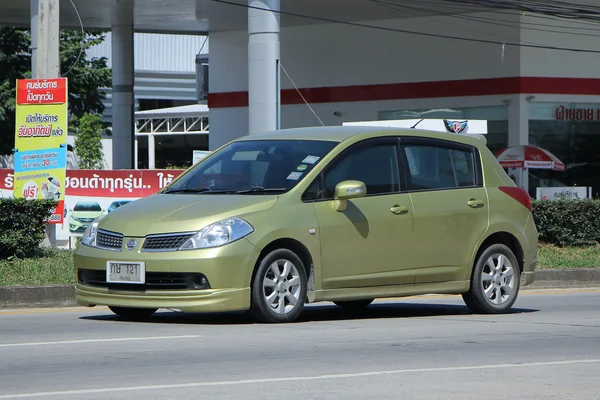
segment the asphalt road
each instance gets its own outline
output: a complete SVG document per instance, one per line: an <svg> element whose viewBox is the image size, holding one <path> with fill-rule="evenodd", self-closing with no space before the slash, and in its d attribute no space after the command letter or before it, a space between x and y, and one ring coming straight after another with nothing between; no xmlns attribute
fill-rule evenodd
<svg viewBox="0 0 600 400"><path fill-rule="evenodd" d="M111 314L107 309L25 310L0 311L0 399L34 398L51 399L336 399L579 399L600 399L600 290L522 292L512 314L497 316L471 315L458 297L432 296L376 303L360 313L348 314L327 303L308 307L297 323L282 325L256 324L240 313L202 316L161 311L151 322L126 322Z"/></svg>

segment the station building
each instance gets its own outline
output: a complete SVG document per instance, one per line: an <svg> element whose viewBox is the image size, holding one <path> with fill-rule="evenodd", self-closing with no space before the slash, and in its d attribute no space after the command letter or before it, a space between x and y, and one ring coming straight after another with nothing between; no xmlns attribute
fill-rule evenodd
<svg viewBox="0 0 600 400"><path fill-rule="evenodd" d="M427 118L488 120L488 145L493 151L508 146L530 144L548 149L567 165L567 172L529 171L529 189L542 185L592 186L595 194L600 191L600 156L597 150L600 139L600 50L598 26L582 17L573 18L573 8L594 7L593 0L553 2L552 10L496 1L408 0L355 1L345 0L229 0L118 0L95 1L79 0L75 2L86 27L112 30L112 56L120 62L113 65L112 115L114 136L113 159L115 168L127 168L133 165L133 38L134 32L207 34L210 41L208 103L210 122L209 146L211 150L239 136L270 129L319 125L339 125L351 121ZM29 5L0 0L0 24L28 24L31 18ZM61 1L61 25L76 28L79 23L67 1Z"/></svg>

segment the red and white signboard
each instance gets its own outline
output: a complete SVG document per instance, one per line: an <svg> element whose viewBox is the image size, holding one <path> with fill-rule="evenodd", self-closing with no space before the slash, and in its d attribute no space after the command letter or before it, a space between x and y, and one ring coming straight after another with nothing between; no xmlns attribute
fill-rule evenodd
<svg viewBox="0 0 600 400"><path fill-rule="evenodd" d="M17 87L17 104L22 105L57 104L62 104L67 102L66 80L62 78L58 78L56 79L45 79L19 80Z"/></svg>
<svg viewBox="0 0 600 400"><path fill-rule="evenodd" d="M164 188L175 178L181 174L184 170L67 170L66 178L65 215L64 222L57 225L57 239L65 240L72 236L80 236L92 220L111 211L115 208L127 203L153 194ZM0 197L13 197L14 177L12 169L0 169Z"/></svg>

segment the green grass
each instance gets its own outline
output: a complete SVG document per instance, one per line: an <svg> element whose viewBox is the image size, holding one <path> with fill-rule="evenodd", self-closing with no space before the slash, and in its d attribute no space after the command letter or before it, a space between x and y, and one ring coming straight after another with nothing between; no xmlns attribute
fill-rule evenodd
<svg viewBox="0 0 600 400"><path fill-rule="evenodd" d="M68 250L43 250L38 257L20 260L0 260L0 286L65 284L74 283L75 279L73 261L73 252ZM550 245L541 244L538 249L538 269L563 268L600 268L600 246L586 247L566 247L562 248Z"/></svg>
<svg viewBox="0 0 600 400"><path fill-rule="evenodd" d="M24 259L8 260L0 260L0 286L14 286L60 284L67 284L75 282L73 259L73 252L69 250L42 250L38 257Z"/></svg>
<svg viewBox="0 0 600 400"><path fill-rule="evenodd" d="M570 268L600 268L600 246L578 247L566 247L562 248L550 245L541 244L538 248L538 268L541 269L559 268L557 269Z"/></svg>

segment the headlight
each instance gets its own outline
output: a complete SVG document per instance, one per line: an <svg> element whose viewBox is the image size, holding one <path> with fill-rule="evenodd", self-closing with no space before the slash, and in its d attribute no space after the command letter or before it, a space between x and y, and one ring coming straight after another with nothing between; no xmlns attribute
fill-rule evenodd
<svg viewBox="0 0 600 400"><path fill-rule="evenodd" d="M218 247L238 240L246 236L254 231L252 226L247 222L240 218L232 218L217 222L206 227L201 230L193 236L181 246L179 250L188 250Z"/></svg>
<svg viewBox="0 0 600 400"><path fill-rule="evenodd" d="M97 231L99 223L103 216L102 216L95 219L86 229L82 237L81 242L84 245L92 247L97 247Z"/></svg>

